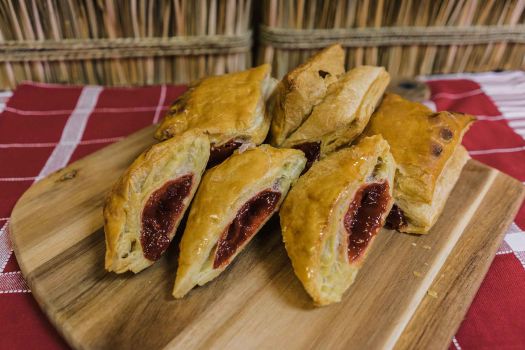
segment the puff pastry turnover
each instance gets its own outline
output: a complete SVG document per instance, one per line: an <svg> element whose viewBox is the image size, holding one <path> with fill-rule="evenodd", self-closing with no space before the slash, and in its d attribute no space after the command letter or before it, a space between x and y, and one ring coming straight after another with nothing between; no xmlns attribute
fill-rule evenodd
<svg viewBox="0 0 525 350"><path fill-rule="evenodd" d="M386 141L379 136L363 138L356 146L338 151L315 163L307 173L299 179L286 198L280 211L280 218L283 238L287 252L291 260L295 273L317 305L324 305L340 301L343 294L353 282L376 236L393 204L392 192L395 164Z"/></svg>
<svg viewBox="0 0 525 350"><path fill-rule="evenodd" d="M138 157L116 183L107 197L104 210L106 246L105 269L119 273L130 270L136 273L153 264L167 248L176 231L177 227L196 190L209 158L210 146L208 136L198 131L189 131L153 146Z"/></svg>
<svg viewBox="0 0 525 350"><path fill-rule="evenodd" d="M383 67L361 66L349 71L340 77L338 81L329 86L324 99L314 107L311 114L301 126L285 140L282 146L300 149L304 151L310 163L350 143L362 133L369 119L380 100L390 80L389 75Z"/></svg>
<svg viewBox="0 0 525 350"><path fill-rule="evenodd" d="M210 165L219 163L230 155L244 143L261 144L267 135L271 119L265 108L265 102L274 89L276 82L270 75L270 67L268 63L245 71L205 78L197 82L173 104L168 113L158 128L155 135L157 139L164 140L190 129L197 129L205 131L209 134L211 145Z"/></svg>
<svg viewBox="0 0 525 350"><path fill-rule="evenodd" d="M292 183L297 179L304 167L306 160L301 151L289 149L277 149L267 145L263 145L257 148L248 150L242 153L236 153L221 164L207 171L203 178L191 208L186 227L180 245L179 264L173 294L177 298L181 298L195 286L205 284L220 274L246 245L280 206Z"/></svg>
<svg viewBox="0 0 525 350"><path fill-rule="evenodd" d="M345 53L340 45L333 45L322 50L313 56L306 62L288 73L277 86L268 103L269 109L272 116L271 133L271 143L276 146L280 146L288 136L298 128L311 112L313 107L320 102L325 95L329 86L333 83L337 81L338 76L344 73L344 67Z"/></svg>
<svg viewBox="0 0 525 350"><path fill-rule="evenodd" d="M461 144L462 137L475 118L469 115L447 112L434 113L424 105L406 100L397 95L391 94L386 94L379 108L373 115L365 131L366 135L381 134L388 142L397 165L397 171L394 190L395 205L388 219L388 225L403 232L416 233L427 233L439 216L451 191L458 179L464 165L469 158L468 153Z"/></svg>

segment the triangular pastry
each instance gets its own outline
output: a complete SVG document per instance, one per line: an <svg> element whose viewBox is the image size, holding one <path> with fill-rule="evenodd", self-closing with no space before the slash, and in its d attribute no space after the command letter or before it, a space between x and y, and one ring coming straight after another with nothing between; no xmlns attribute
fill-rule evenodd
<svg viewBox="0 0 525 350"><path fill-rule="evenodd" d="M198 131L189 131L153 146L141 154L118 180L107 197L104 208L104 226L106 241L105 269L119 273L132 271L136 273L153 264L164 253L173 237L180 222L196 191L210 154L210 144L208 136Z"/></svg>
<svg viewBox="0 0 525 350"><path fill-rule="evenodd" d="M377 234L383 225L393 203L392 193L395 164L389 149L388 143L379 136L373 136L361 140L357 145L338 151L315 163L307 173L301 177L290 191L280 210L280 218L283 238L288 255L291 260L295 273L317 305L324 305L340 301L343 294L354 281Z"/></svg>
<svg viewBox="0 0 525 350"><path fill-rule="evenodd" d="M270 75L270 65L265 64L245 71L216 76L201 79L189 87L188 91L175 101L168 113L157 129L155 137L160 140L164 140L188 130L198 129L209 133L211 146L210 166L216 165L232 154L234 150L245 144L260 145L264 140L268 132L271 118L266 110L265 103L274 89L276 82Z"/></svg>
<svg viewBox="0 0 525 350"><path fill-rule="evenodd" d="M379 103L390 80L389 75L383 67L361 66L349 71L343 75L334 83L330 85L322 101L314 107L311 113L301 126L283 142L282 147L291 147L303 150L307 156L310 164L314 161L327 155L351 143L362 133L367 124L372 113Z"/></svg>
<svg viewBox="0 0 525 350"><path fill-rule="evenodd" d="M462 137L476 118L466 114L447 112L435 113L427 107L419 103L409 101L395 94L386 94L378 109L373 115L364 135L382 135L388 142L397 165L397 171L394 190L395 205L387 221L388 226L403 232L426 234L437 220L453 187L459 178L462 168L469 158L467 151L461 144Z"/></svg>
<svg viewBox="0 0 525 350"><path fill-rule="evenodd" d="M277 86L268 103L269 109L272 115L271 134L271 143L276 146L280 146L288 136L296 130L310 114L313 107L321 101L325 95L330 85L337 81L338 77L344 73L345 52L339 44L327 47L310 58L304 63L288 73Z"/></svg>
<svg viewBox="0 0 525 350"><path fill-rule="evenodd" d="M206 172L193 202L180 246L179 264L173 294L177 298L181 298L195 286L204 284L213 279L226 269L239 252L243 249L266 222L279 208L289 189L299 176L305 165L306 160L301 151L289 149L277 149L265 144L254 149L247 150L242 153L236 153L222 163Z"/></svg>

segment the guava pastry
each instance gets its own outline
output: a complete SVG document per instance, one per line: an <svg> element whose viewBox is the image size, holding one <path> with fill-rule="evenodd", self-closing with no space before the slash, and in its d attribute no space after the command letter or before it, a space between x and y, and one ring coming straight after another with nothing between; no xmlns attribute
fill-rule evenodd
<svg viewBox="0 0 525 350"><path fill-rule="evenodd" d="M348 145L362 133L375 109L379 103L390 80L389 75L383 67L361 66L349 71L340 77L337 81L330 85L322 101L314 107L310 115L299 128L284 141L281 147L290 147L300 149L307 155L310 163Z"/></svg>
<svg viewBox="0 0 525 350"><path fill-rule="evenodd" d="M217 76L207 77L195 83L178 99L174 103L156 131L155 137L160 140L164 140L188 130L197 129L207 132L210 138L211 147L210 166L217 164L224 160L243 144L259 145L264 141L269 129L271 118L266 110L265 103L274 89L276 82L270 75L271 68L267 63L260 66L240 72Z"/></svg>
<svg viewBox="0 0 525 350"><path fill-rule="evenodd" d="M113 187L106 200L103 212L106 244L105 269L119 273L130 271L137 273L157 261L168 247L186 210L196 191L210 154L210 143L207 135L198 131L188 131L151 147L139 156L124 173Z"/></svg>
<svg viewBox="0 0 525 350"><path fill-rule="evenodd" d="M397 165L397 170L394 189L395 206L388 218L388 226L403 232L423 234L428 232L440 216L448 197L459 177L463 167L469 158L467 151L461 144L463 135L475 119L473 116L460 113L444 112L435 113L424 105L406 100L395 94L386 94L379 108L373 115L365 132L366 135L382 135L388 142Z"/></svg>
<svg viewBox="0 0 525 350"><path fill-rule="evenodd" d="M280 217L283 239L295 273L308 293L317 305L325 305L340 301L343 294L353 282L367 255L393 204L392 190L395 171L395 164L387 142L379 136L373 136L361 140L357 145L340 150L315 163L307 173L301 177L290 191L280 211Z"/></svg>
<svg viewBox="0 0 525 350"><path fill-rule="evenodd" d="M185 230L181 240L179 262L173 294L177 298L181 298L197 285L203 285L216 277L225 270L240 251L244 248L267 221L279 208L289 189L299 176L305 166L306 160L302 152L291 149L277 149L265 144L257 148L234 154L224 162L207 171L203 178L191 208Z"/></svg>
<svg viewBox="0 0 525 350"><path fill-rule="evenodd" d="M338 77L344 73L345 52L340 45L333 45L322 50L310 58L304 63L288 73L277 86L268 103L269 110L273 117L270 131L271 133L271 143L276 146L280 146L288 136L296 130L310 114L314 106L320 102L324 97L330 85L337 81Z"/></svg>

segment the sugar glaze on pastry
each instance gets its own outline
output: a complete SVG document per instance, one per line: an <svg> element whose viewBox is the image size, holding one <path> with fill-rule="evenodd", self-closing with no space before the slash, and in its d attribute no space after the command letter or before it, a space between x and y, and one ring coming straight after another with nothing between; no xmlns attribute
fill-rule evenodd
<svg viewBox="0 0 525 350"><path fill-rule="evenodd" d="M291 260L295 273L308 293L317 305L325 305L340 301L343 294L353 282L376 236L393 204L392 192L395 164L386 141L379 136L363 138L356 146L338 151L315 163L307 173L301 177L290 191L280 211L280 218L283 238L288 255Z"/></svg>
<svg viewBox="0 0 525 350"><path fill-rule="evenodd" d="M155 137L160 140L164 140L188 130L198 129L209 133L211 148L210 165L218 164L232 154L234 150L246 143L257 145L261 144L265 139L269 129L271 116L266 111L265 102L269 97L276 84L276 80L270 77L270 65L264 64L254 68L239 72L204 78L190 86L187 92L177 99L166 116L157 129Z"/></svg>
<svg viewBox="0 0 525 350"><path fill-rule="evenodd" d="M136 273L153 264L167 248L197 188L209 158L210 146L208 136L199 131L188 131L151 147L140 155L119 179L107 197L104 208L104 227L106 242L105 269L119 273L132 271Z"/></svg>
<svg viewBox="0 0 525 350"><path fill-rule="evenodd" d="M462 137L476 118L466 114L447 112L435 113L424 105L409 101L395 94L386 94L381 104L371 118L364 135L382 135L388 142L397 165L394 193L396 205L388 220L393 228L403 232L426 234L437 220L445 205L447 199L461 173L462 168L469 158L468 153L461 144Z"/></svg>
<svg viewBox="0 0 525 350"><path fill-rule="evenodd" d="M176 298L181 298L195 286L205 284L219 275L279 208L289 189L299 176L306 163L304 155L298 150L274 148L268 145L263 145L256 148L233 154L230 158L205 173L191 208L185 230L180 245L179 263L173 293Z"/></svg>

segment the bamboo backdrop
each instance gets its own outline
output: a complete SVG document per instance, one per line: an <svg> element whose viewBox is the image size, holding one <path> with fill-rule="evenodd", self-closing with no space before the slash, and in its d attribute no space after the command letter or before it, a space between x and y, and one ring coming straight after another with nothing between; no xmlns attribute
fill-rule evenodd
<svg viewBox="0 0 525 350"><path fill-rule="evenodd" d="M303 35L303 48L280 46L263 35L266 29L295 29L300 31L316 29L357 29L365 31L370 29L401 28L407 35L418 28L451 26L458 28L477 28L481 26L504 26L517 28L521 39L517 41L504 40L482 43L463 43L439 44L424 42L399 45L393 43L375 46L369 43L359 46L351 42L346 44L348 68L362 64L383 65L395 76L410 76L421 74L502 69L523 69L525 65L525 0L265 0L253 2L249 0L0 0L0 48L3 52L3 58L0 62L0 89L13 88L22 80L84 84L133 85L164 83L184 83L209 74L218 74L244 69L255 63L272 62L275 76L280 77L312 54L318 47L308 47L310 37ZM260 25L251 21L252 6L262 24L256 62L252 62L250 29Z"/></svg>
<svg viewBox="0 0 525 350"><path fill-rule="evenodd" d="M12 88L22 80L118 85L186 82L210 74L217 74L244 69L251 65L251 35L249 31L251 14L251 0L12 0L0 0L0 45L5 53L0 65L0 88ZM181 41L171 42L173 38L191 42L192 36L196 36L191 47L182 51L172 52ZM199 39L209 35L213 39L209 49ZM232 48L231 39L237 39ZM221 42L228 44L222 47Z"/></svg>
<svg viewBox="0 0 525 350"><path fill-rule="evenodd" d="M262 19L263 24L271 28L311 29L396 27L409 29L409 27L429 27L452 26L463 27L484 26L523 25L525 17L524 11L525 5L524 0L393 0L325 0L292 0L288 1L264 0ZM525 32L521 26L520 43L497 42L497 43L453 45L429 45L422 42L416 45L390 45L371 47L347 47L347 67L365 64L385 66L393 76L413 76L419 74L444 73L470 71L483 71L495 69L523 69L525 65ZM291 68L302 62L317 49L311 50L273 47L272 42L262 42L258 54L258 60L272 63L277 76L282 76Z"/></svg>

